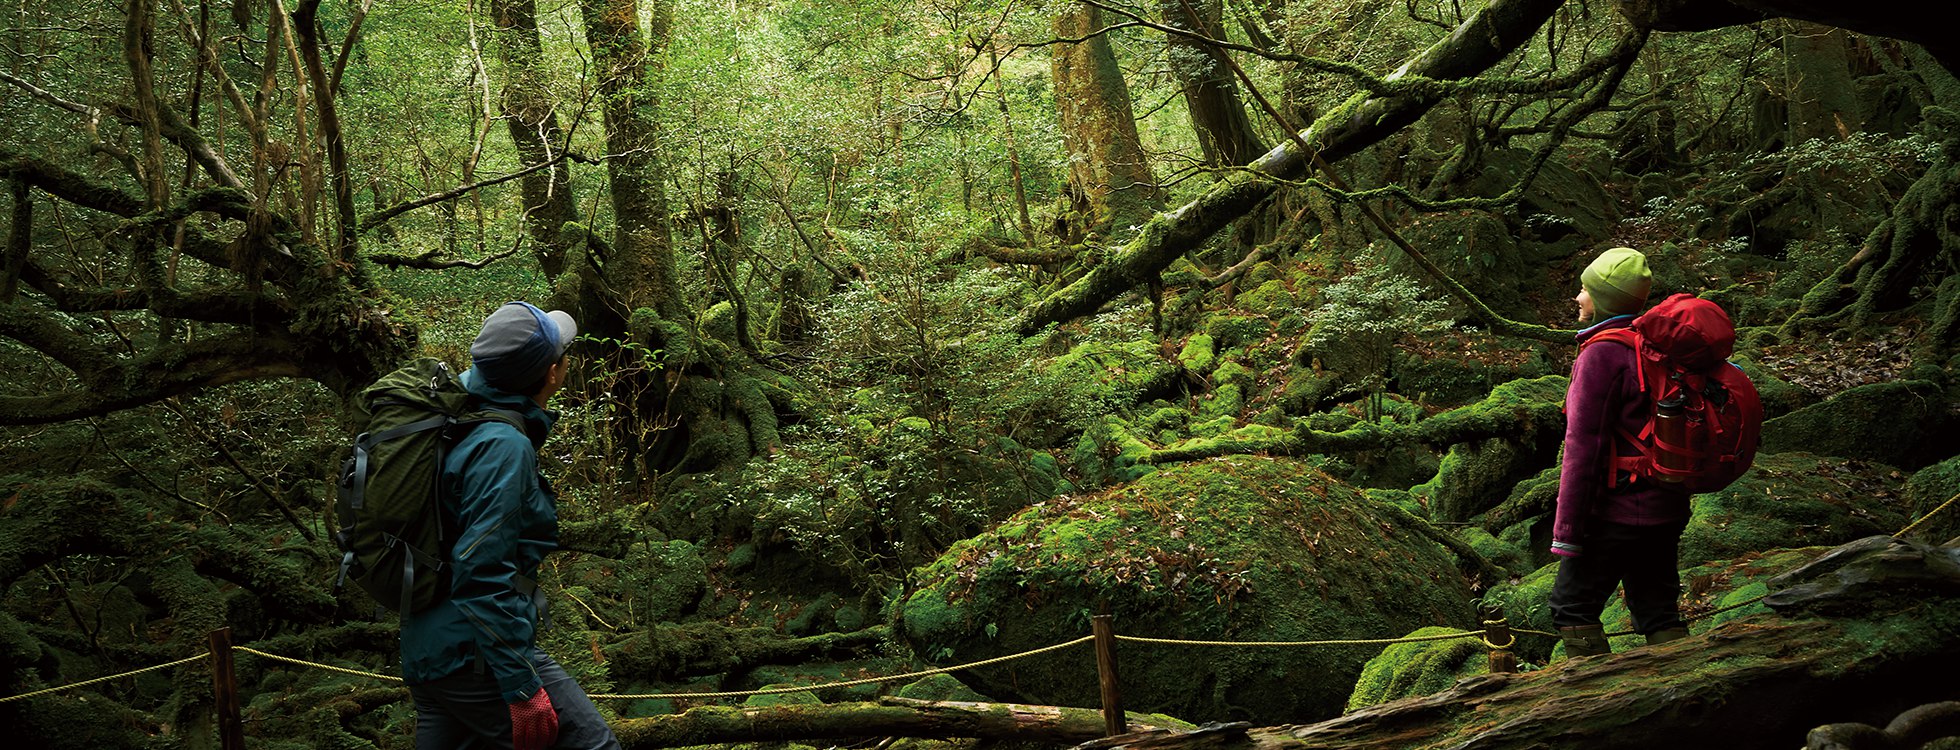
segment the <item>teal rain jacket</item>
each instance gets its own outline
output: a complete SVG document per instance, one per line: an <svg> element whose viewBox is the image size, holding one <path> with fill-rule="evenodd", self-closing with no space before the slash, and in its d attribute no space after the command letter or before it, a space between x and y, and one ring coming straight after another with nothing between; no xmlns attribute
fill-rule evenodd
<svg viewBox="0 0 1960 750"><path fill-rule="evenodd" d="M471 370L461 375L463 385L487 404L523 414L529 435L499 420L479 424L451 448L442 470L443 508L459 530L451 553L451 596L432 607L405 618L401 630L404 679L414 685L445 677L465 668L484 668L494 677L507 703L519 703L531 697L542 684L532 665L542 599L534 598L536 572L543 556L557 547L556 499L538 471L538 450L556 417L527 398L496 390Z"/></svg>

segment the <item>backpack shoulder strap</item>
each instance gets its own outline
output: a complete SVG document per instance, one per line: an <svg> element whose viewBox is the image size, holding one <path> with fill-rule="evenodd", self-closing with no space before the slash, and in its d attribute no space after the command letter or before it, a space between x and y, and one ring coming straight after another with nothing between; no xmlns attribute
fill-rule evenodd
<svg viewBox="0 0 1960 750"><path fill-rule="evenodd" d="M1630 327L1622 327L1599 332L1580 343L1581 351L1598 343L1609 341L1621 344L1637 351L1639 350L1640 334Z"/></svg>

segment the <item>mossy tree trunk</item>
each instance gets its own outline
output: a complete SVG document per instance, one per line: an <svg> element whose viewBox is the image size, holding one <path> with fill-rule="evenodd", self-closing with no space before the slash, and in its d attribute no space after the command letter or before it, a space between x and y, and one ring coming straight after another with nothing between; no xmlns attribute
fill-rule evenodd
<svg viewBox="0 0 1960 750"><path fill-rule="evenodd" d="M1131 96L1104 30L1104 15L1095 7L1079 2L1069 2L1054 17L1053 27L1057 38L1081 40L1057 45L1051 59L1060 126L1068 159L1068 185L1078 222L1089 234L1106 238L1112 244L1124 242L1135 233L1128 228L1143 225L1163 203L1163 193L1156 183L1136 129Z"/></svg>
<svg viewBox="0 0 1960 750"><path fill-rule="evenodd" d="M1857 91L1851 68L1849 35L1843 30L1803 21L1781 21L1784 68L1784 98L1787 104L1786 145L1794 145L1812 139L1839 140L1863 128Z"/></svg>
<svg viewBox="0 0 1960 750"><path fill-rule="evenodd" d="M561 150L569 147L559 121L543 61L535 0L494 0L487 6L494 29L493 39L506 74L500 104L508 132L523 167L541 166L553 160ZM524 214L524 228L534 246L533 252L547 278L555 279L563 272L569 243L560 232L561 226L577 218L575 197L570 186L568 165L559 164L525 176L520 182Z"/></svg>
<svg viewBox="0 0 1960 750"><path fill-rule="evenodd" d="M610 242L578 224L566 224L566 235L584 238L583 263L557 287L553 303L576 311L583 330L629 345L607 349L605 367L622 382L601 385L627 419L618 421L625 452L649 473L705 470L733 464L778 446L776 412L789 409L793 382L755 362L745 308L725 302L701 312L689 301L678 270L656 117L665 50L672 35L673 9L669 0L654 0L643 36L638 0L580 0L587 39L601 77L598 87L606 133L608 178L614 225Z"/></svg>
<svg viewBox="0 0 1960 750"><path fill-rule="evenodd" d="M1181 87L1206 165L1212 169L1251 163L1266 151L1248 117L1231 68L1223 59L1227 53L1223 48L1171 33L1167 38L1170 66ZM1165 24L1216 39L1224 39L1221 0L1159 0L1160 10Z"/></svg>

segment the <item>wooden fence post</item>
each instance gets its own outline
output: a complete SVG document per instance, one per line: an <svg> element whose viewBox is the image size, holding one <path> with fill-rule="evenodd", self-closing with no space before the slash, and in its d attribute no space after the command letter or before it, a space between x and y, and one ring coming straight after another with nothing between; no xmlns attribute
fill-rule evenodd
<svg viewBox="0 0 1960 750"><path fill-rule="evenodd" d="M1517 658L1510 648L1515 642L1515 636L1509 627L1504 611L1500 607L1483 610L1483 617L1485 628L1483 637L1491 649L1489 656L1489 673L1513 673L1517 671Z"/></svg>
<svg viewBox="0 0 1960 750"><path fill-rule="evenodd" d="M245 750L244 739L232 650L231 631L228 627L213 631L209 635L214 685L214 699L218 722L217 728L221 750Z"/></svg>
<svg viewBox="0 0 1960 750"><path fill-rule="evenodd" d="M1118 682L1112 615L1100 614L1092 616L1092 625L1107 736L1127 734L1127 719L1123 709Z"/></svg>

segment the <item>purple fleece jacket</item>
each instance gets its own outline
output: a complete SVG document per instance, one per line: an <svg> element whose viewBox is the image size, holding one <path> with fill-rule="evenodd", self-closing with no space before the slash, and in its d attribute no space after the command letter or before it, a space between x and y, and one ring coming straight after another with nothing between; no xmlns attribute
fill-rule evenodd
<svg viewBox="0 0 1960 750"><path fill-rule="evenodd" d="M1637 449L1621 432L1637 433L1650 417L1648 398L1640 385L1636 355L1631 348L1610 341L1582 349L1573 367L1565 408L1567 420L1551 552L1567 556L1582 555L1587 525L1596 518L1621 524L1649 526L1682 521L1689 516L1689 495L1681 490L1644 481L1607 488L1613 455L1634 455ZM1633 315L1611 317L1577 334L1581 343L1602 331L1630 326Z"/></svg>

